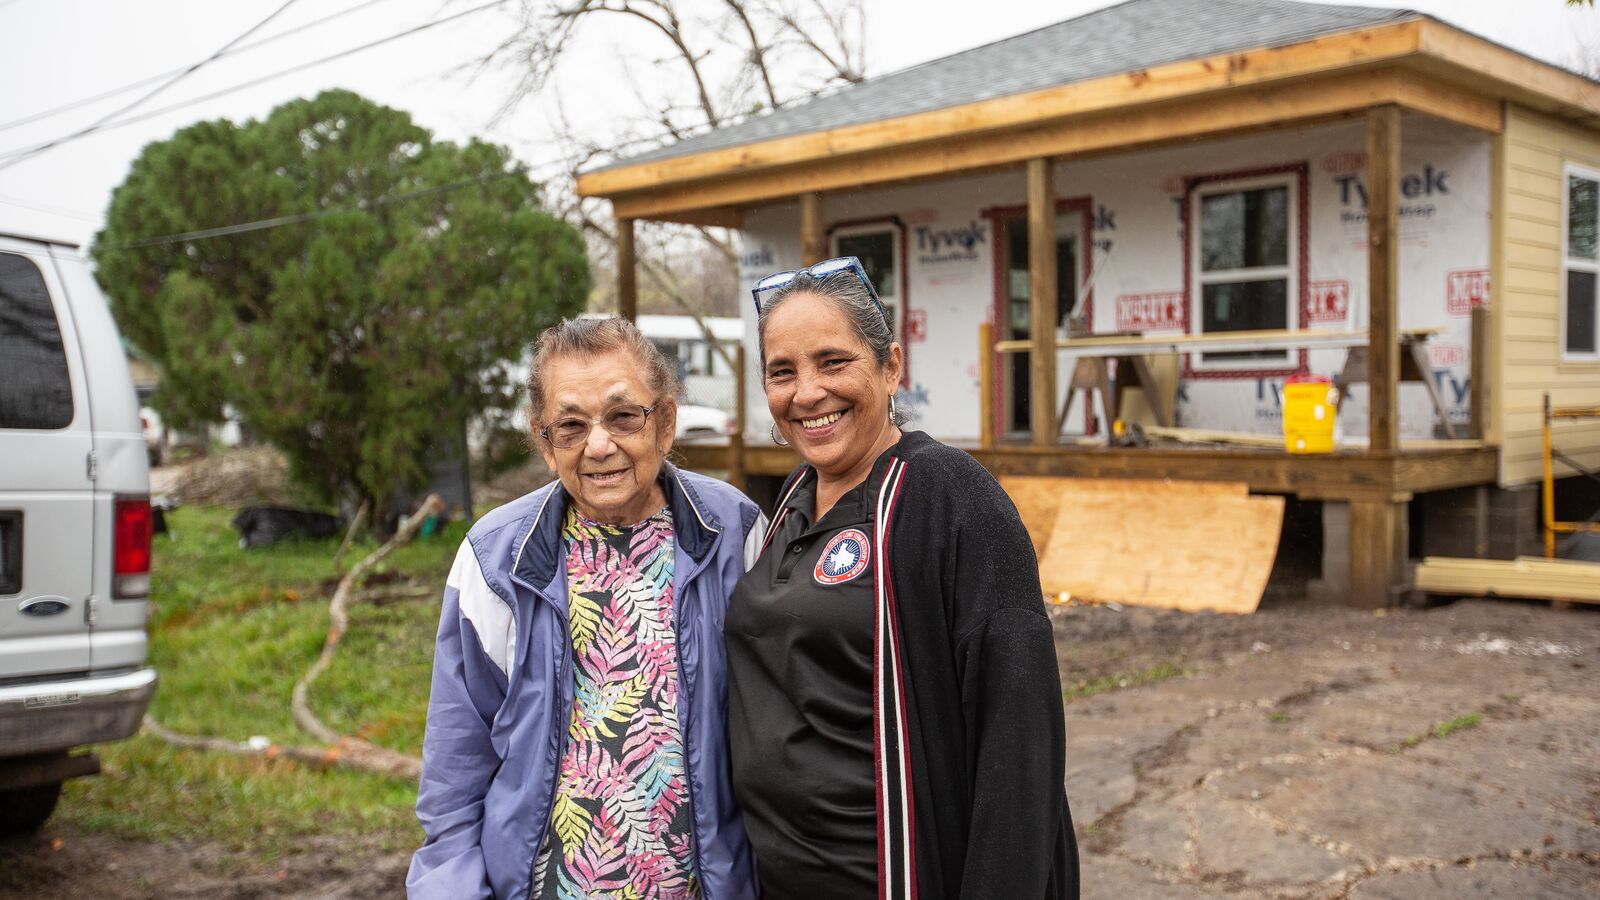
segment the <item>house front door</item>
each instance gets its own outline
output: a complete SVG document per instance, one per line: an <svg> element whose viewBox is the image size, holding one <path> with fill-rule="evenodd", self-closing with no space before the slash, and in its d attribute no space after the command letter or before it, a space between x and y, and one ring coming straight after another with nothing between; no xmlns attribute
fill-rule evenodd
<svg viewBox="0 0 1600 900"><path fill-rule="evenodd" d="M1028 229L1026 211L1008 212L997 219L998 245L1001 254L997 333L1003 340L1029 340L1032 335L1032 311ZM1084 213L1077 208L1058 208L1055 233L1058 303L1057 328L1059 332L1077 309L1079 286L1083 278L1082 251L1085 234ZM1031 353L1005 354L1001 363L1000 431L1009 439L1022 439L1031 434L1029 367Z"/></svg>

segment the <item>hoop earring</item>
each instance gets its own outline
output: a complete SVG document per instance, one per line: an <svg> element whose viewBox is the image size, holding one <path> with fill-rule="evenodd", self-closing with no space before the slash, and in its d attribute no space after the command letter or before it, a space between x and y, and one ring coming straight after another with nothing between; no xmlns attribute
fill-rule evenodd
<svg viewBox="0 0 1600 900"><path fill-rule="evenodd" d="M898 414L895 396L891 394L889 397L888 412L889 419L891 424L898 425Z"/></svg>
<svg viewBox="0 0 1600 900"><path fill-rule="evenodd" d="M769 435L773 443L779 446L789 446L789 443L783 439L776 429L775 422L769 428Z"/></svg>

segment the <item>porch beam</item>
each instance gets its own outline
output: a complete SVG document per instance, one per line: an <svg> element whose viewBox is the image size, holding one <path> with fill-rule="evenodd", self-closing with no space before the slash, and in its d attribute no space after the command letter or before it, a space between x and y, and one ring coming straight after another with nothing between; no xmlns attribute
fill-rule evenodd
<svg viewBox="0 0 1600 900"><path fill-rule="evenodd" d="M1400 156L1401 139L1400 108L1388 103L1371 109L1367 115L1368 259L1368 316L1369 452L1391 452L1398 449L1398 390L1400 361L1398 340Z"/></svg>
<svg viewBox="0 0 1600 900"><path fill-rule="evenodd" d="M1377 496L1390 499L1389 490L1417 493L1496 483L1500 453L1496 447L1457 447L1412 450L1390 457L1361 454L1296 455L1243 449L1073 448L1067 453L1060 447L1037 448L1028 445L1008 444L985 448L975 442L965 446L992 474L1093 478L1131 478L1247 482L1253 492L1290 494L1302 499L1338 501ZM762 441L745 446L746 474L787 475L800 461L793 450ZM690 468L722 470L726 465L726 448L716 444L693 443L680 446Z"/></svg>
<svg viewBox="0 0 1600 900"><path fill-rule="evenodd" d="M820 193L808 192L800 194L802 262L802 266L811 266L826 258L826 237L821 208L822 202Z"/></svg>
<svg viewBox="0 0 1600 900"><path fill-rule="evenodd" d="M634 220L630 218L616 218L617 286L618 315L630 321L636 321L638 312L637 269Z"/></svg>
<svg viewBox="0 0 1600 900"><path fill-rule="evenodd" d="M1055 420L1056 374L1057 270L1055 232L1056 211L1052 159L1036 158L1027 162L1027 184L1032 347L1030 351L1030 422L1034 446L1050 446L1056 443L1057 425Z"/></svg>
<svg viewBox="0 0 1600 900"><path fill-rule="evenodd" d="M1036 117L1031 123L960 138L945 137L880 147L868 152L826 154L783 167L729 167L727 171L698 173L693 181L668 177L615 191L580 181L583 196L611 196L622 216L676 220L702 209L734 207L782 200L802 194L932 178L1018 165L1031 158L1093 155L1359 117L1375 103L1393 103L1493 133L1503 129L1502 104L1498 100L1456 88L1418 74L1394 69L1379 69L1260 87L1249 91L1223 90L1184 100L1111 111L1084 111L1066 118Z"/></svg>
<svg viewBox="0 0 1600 900"><path fill-rule="evenodd" d="M1124 111L1131 106L1214 94L1234 88L1264 88L1285 80L1298 79L1357 66L1391 65L1416 53L1421 38L1421 22L1411 21L1325 36L1297 44L1189 60L920 113L652 161L619 166L580 175L577 186L584 196L603 196L646 188L664 182L681 182L812 162L830 156L876 151L913 142L951 138L966 140L998 129L1026 127L1043 120L1106 111Z"/></svg>

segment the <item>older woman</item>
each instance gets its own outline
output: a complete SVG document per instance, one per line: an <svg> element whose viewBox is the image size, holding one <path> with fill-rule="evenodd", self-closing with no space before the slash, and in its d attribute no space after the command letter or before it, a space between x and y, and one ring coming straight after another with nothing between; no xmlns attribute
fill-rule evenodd
<svg viewBox="0 0 1600 900"><path fill-rule="evenodd" d="M755 288L764 383L776 441L792 445L805 461L783 488L760 558L736 588L725 626L730 684L730 733L735 789L757 858L763 898L1058 898L1077 896L1076 844L1064 793L1063 709L1051 627L1043 609L1035 555L1016 510L993 478L970 456L901 426L894 400L904 364L880 303L859 261L845 258L765 279Z"/></svg>
<svg viewBox="0 0 1600 900"><path fill-rule="evenodd" d="M746 568L745 544L760 515L744 495L722 483L676 469L664 461L674 437L676 378L667 362L630 322L605 319L567 321L544 332L537 343L527 387L540 451L559 480L487 514L467 535L448 579L438 635L418 806L427 841L413 859L406 885L412 898L529 897L754 898L753 862L731 789L726 744L723 618L735 581Z"/></svg>

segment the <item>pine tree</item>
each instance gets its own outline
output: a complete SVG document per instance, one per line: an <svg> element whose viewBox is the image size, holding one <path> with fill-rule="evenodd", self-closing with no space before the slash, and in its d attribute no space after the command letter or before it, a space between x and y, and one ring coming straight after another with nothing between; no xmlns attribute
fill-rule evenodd
<svg viewBox="0 0 1600 900"><path fill-rule="evenodd" d="M294 479L325 499L382 502L423 479L428 448L486 410L510 408L515 394L497 365L515 358L540 329L582 309L591 284L579 233L541 209L539 188L503 148L474 140L461 144L435 140L407 114L342 90L278 106L263 121L202 121L144 149L112 200L106 227L96 238L91 253L123 334L164 368L155 407L176 427L221 421L225 405L287 455ZM305 217L282 225L175 239L170 236L286 217Z"/></svg>

